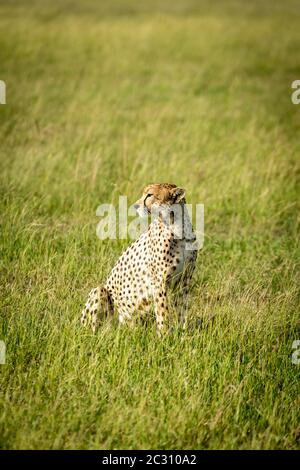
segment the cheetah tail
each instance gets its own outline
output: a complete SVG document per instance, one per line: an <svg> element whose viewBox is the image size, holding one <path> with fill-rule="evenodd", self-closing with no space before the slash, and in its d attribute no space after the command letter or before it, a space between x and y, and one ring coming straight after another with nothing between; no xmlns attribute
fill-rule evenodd
<svg viewBox="0 0 300 470"><path fill-rule="evenodd" d="M113 303L110 295L106 288L100 285L99 287L92 289L89 294L86 304L81 313L81 323L85 326L90 322L94 334L96 332L102 319L109 317L113 314Z"/></svg>

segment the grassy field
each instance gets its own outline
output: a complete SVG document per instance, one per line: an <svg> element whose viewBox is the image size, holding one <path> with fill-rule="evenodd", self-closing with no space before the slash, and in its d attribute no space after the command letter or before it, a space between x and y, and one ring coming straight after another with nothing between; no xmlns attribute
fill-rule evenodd
<svg viewBox="0 0 300 470"><path fill-rule="evenodd" d="M1 277L0 340L6 341L6 364L0 366L0 449L136 448L187 449L300 449L299 367L291 362L293 340L300 339L299 305L300 107L291 103L291 82L300 78L299 54L300 42L300 9L298 1L192 1L48 1L0 1L0 78L7 84L7 105L0 105ZM103 202L116 202L122 193L133 203L146 183L167 181L186 187L189 202L205 204L205 244L198 258L189 319L202 319L202 328L194 328L158 339L154 324L128 329L105 323L96 336L79 326L79 314L89 289L102 282L128 241L100 241L96 235L96 207Z"/></svg>

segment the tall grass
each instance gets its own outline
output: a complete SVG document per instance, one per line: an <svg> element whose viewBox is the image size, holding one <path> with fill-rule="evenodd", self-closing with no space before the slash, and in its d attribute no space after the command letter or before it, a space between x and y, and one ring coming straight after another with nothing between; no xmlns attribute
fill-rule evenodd
<svg viewBox="0 0 300 470"><path fill-rule="evenodd" d="M300 10L297 1L232 2L185 1L48 1L28 3L20 0L0 3L0 78L7 84L7 105L0 106L1 250L1 303L0 338L7 346L6 365L0 365L0 448L83 448L240 449L299 448L299 366L292 364L292 342L299 337L299 134L300 108L291 103L291 81L300 78L300 67L296 60L300 35L299 22ZM156 336L154 323L133 329L119 328L117 322L104 324L96 336L78 326L79 313L89 289L103 281L128 241L100 241L96 236L96 207L103 202L117 202L119 194L127 194L130 202L136 200L145 184L152 182L174 182L187 189L188 202L205 204L205 243L198 260L191 297L190 320L202 319L201 327L176 332L162 340Z"/></svg>

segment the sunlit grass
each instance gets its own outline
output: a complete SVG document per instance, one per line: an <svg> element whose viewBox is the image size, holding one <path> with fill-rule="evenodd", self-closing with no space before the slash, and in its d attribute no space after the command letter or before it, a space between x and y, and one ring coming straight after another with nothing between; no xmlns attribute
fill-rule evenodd
<svg viewBox="0 0 300 470"><path fill-rule="evenodd" d="M31 2L6 2L0 6L0 78L7 84L7 105L0 106L1 228L1 304L0 337L7 345L7 364L0 366L0 448L143 448L258 449L299 447L299 366L291 364L292 341L299 338L299 135L300 107L291 104L291 82L300 78L296 57L300 36L299 21L300 10L297 2L202 2L190 1L128 2ZM174 182L187 189L188 202L205 204L205 244L198 261L191 298L190 321L202 319L201 326L160 339L156 336L154 324L121 330L116 323L104 325L96 336L81 328L77 319L89 289L104 280L127 241L100 241L96 235L96 207L103 202L117 202L120 194L126 194L130 203L136 200L145 184L153 182Z"/></svg>

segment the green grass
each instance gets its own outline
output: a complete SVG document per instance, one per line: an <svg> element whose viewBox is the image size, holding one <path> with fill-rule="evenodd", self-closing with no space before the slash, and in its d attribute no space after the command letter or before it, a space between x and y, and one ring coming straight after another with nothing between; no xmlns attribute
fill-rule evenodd
<svg viewBox="0 0 300 470"><path fill-rule="evenodd" d="M0 78L7 83L7 105L0 106L1 270L1 306L0 337L7 345L6 365L0 365L0 448L79 448L244 449L299 449L300 428L299 375L300 367L291 363L292 341L299 338L299 258L300 106L291 104L291 82L299 77L300 8L297 1L192 1L48 1L8 1L0 3ZM161 340L156 336L154 324L132 330L105 323L96 336L79 326L78 316L89 289L103 281L128 241L100 241L96 235L96 207L103 202L117 202L121 193L134 203L146 183L175 182L187 189L188 202L205 204L205 243L198 259L189 318L203 318L203 327L173 334Z"/></svg>

